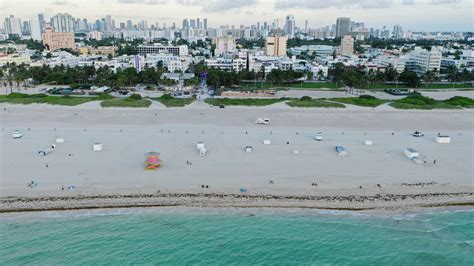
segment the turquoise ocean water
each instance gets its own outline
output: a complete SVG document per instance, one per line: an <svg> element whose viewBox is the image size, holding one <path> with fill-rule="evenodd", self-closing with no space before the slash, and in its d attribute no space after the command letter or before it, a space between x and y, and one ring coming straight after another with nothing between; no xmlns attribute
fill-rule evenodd
<svg viewBox="0 0 474 266"><path fill-rule="evenodd" d="M236 264L240 265L269 264L285 265L292 264L421 265L474 265L474 210L450 211L404 215L399 214L369 215L341 211L246 209L125 209L86 211L52 212L0 215L0 265L21 264L142 264L146 263L179 265L190 264L212 265L219 264Z"/></svg>

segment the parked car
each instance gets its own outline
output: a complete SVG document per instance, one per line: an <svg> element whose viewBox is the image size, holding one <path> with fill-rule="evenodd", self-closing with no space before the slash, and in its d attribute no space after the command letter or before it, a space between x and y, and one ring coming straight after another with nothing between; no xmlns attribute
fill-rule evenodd
<svg viewBox="0 0 474 266"><path fill-rule="evenodd" d="M425 135L423 133L419 131L416 131L411 134L415 137L422 137Z"/></svg>

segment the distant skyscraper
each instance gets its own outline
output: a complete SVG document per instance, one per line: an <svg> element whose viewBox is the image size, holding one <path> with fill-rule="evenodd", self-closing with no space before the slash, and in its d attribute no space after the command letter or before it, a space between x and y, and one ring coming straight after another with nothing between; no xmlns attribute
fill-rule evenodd
<svg viewBox="0 0 474 266"><path fill-rule="evenodd" d="M350 18L344 17L339 17L341 18L337 18L336 27L336 37L341 38L346 35L349 35L350 33Z"/></svg>
<svg viewBox="0 0 474 266"><path fill-rule="evenodd" d="M399 39L403 38L403 31L402 26L401 26L397 24L398 25L394 25L394 28L392 34L394 39Z"/></svg>
<svg viewBox="0 0 474 266"><path fill-rule="evenodd" d="M41 41L42 39L42 34L39 19L39 15L38 17L34 18L30 21L31 31L31 38L34 40Z"/></svg>
<svg viewBox="0 0 474 266"><path fill-rule="evenodd" d="M53 28L55 32L74 32L74 19L70 14L66 13L58 13L58 14L52 17L51 19L51 23Z"/></svg>
<svg viewBox="0 0 474 266"><path fill-rule="evenodd" d="M6 18L5 19L4 25L5 33L11 37L10 35L17 35L20 37L22 37L22 24L20 19L19 18L15 18L13 15L9 15L11 16Z"/></svg>
<svg viewBox="0 0 474 266"><path fill-rule="evenodd" d="M304 32L307 33L308 33L308 20L305 20L305 28Z"/></svg>
<svg viewBox="0 0 474 266"><path fill-rule="evenodd" d="M190 28L196 28L196 23L195 19L190 19Z"/></svg>
<svg viewBox="0 0 474 266"><path fill-rule="evenodd" d="M125 24L126 23L122 22L120 24L120 30L124 30L125 28Z"/></svg>
<svg viewBox="0 0 474 266"><path fill-rule="evenodd" d="M294 17L293 15L289 15L287 16L286 17L286 22L284 30L287 35L291 38L294 36L295 32L295 22Z"/></svg>
<svg viewBox="0 0 474 266"><path fill-rule="evenodd" d="M203 21L203 25L204 29L208 29L208 22L207 18L204 18Z"/></svg>
<svg viewBox="0 0 474 266"><path fill-rule="evenodd" d="M112 19L110 15L106 15L105 20L105 31L112 31Z"/></svg>
<svg viewBox="0 0 474 266"><path fill-rule="evenodd" d="M134 30L134 28L133 24L131 20L127 20L126 25L126 30L130 31Z"/></svg>
<svg viewBox="0 0 474 266"><path fill-rule="evenodd" d="M200 28L201 24L200 25L200 20L198 17L196 20L196 27L199 28Z"/></svg>
<svg viewBox="0 0 474 266"><path fill-rule="evenodd" d="M38 18L39 26L42 34L44 31L45 25L44 14L38 14Z"/></svg>
<svg viewBox="0 0 474 266"><path fill-rule="evenodd" d="M182 26L183 29L188 29L189 27L189 23L188 19L183 19Z"/></svg>

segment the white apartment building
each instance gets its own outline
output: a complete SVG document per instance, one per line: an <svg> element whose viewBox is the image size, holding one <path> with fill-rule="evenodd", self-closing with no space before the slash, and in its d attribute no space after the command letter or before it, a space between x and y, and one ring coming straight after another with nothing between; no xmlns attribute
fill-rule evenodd
<svg viewBox="0 0 474 266"><path fill-rule="evenodd" d="M423 49L420 47L415 47L414 51L410 53L409 58L406 65L407 69L415 72L420 75L424 74L428 71L439 71L441 67L442 54L438 47L433 46L430 51Z"/></svg>
<svg viewBox="0 0 474 266"><path fill-rule="evenodd" d="M141 45L137 47L138 54L143 55L149 54L170 53L177 56L187 56L188 54L188 46L186 45L174 46L152 45Z"/></svg>
<svg viewBox="0 0 474 266"><path fill-rule="evenodd" d="M224 54L235 53L236 51L236 47L234 38L224 37L220 37L222 38L214 38L212 41L216 46L214 53L215 56L220 56Z"/></svg>

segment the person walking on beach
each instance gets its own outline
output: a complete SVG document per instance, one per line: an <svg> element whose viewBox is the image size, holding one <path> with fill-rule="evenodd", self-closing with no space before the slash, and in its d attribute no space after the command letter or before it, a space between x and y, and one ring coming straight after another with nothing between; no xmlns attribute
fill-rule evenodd
<svg viewBox="0 0 474 266"><path fill-rule="evenodd" d="M48 163L46 163L45 166L47 169L49 167Z"/></svg>
<svg viewBox="0 0 474 266"><path fill-rule="evenodd" d="M435 166L436 163L436 159L435 158L433 162Z"/></svg>

